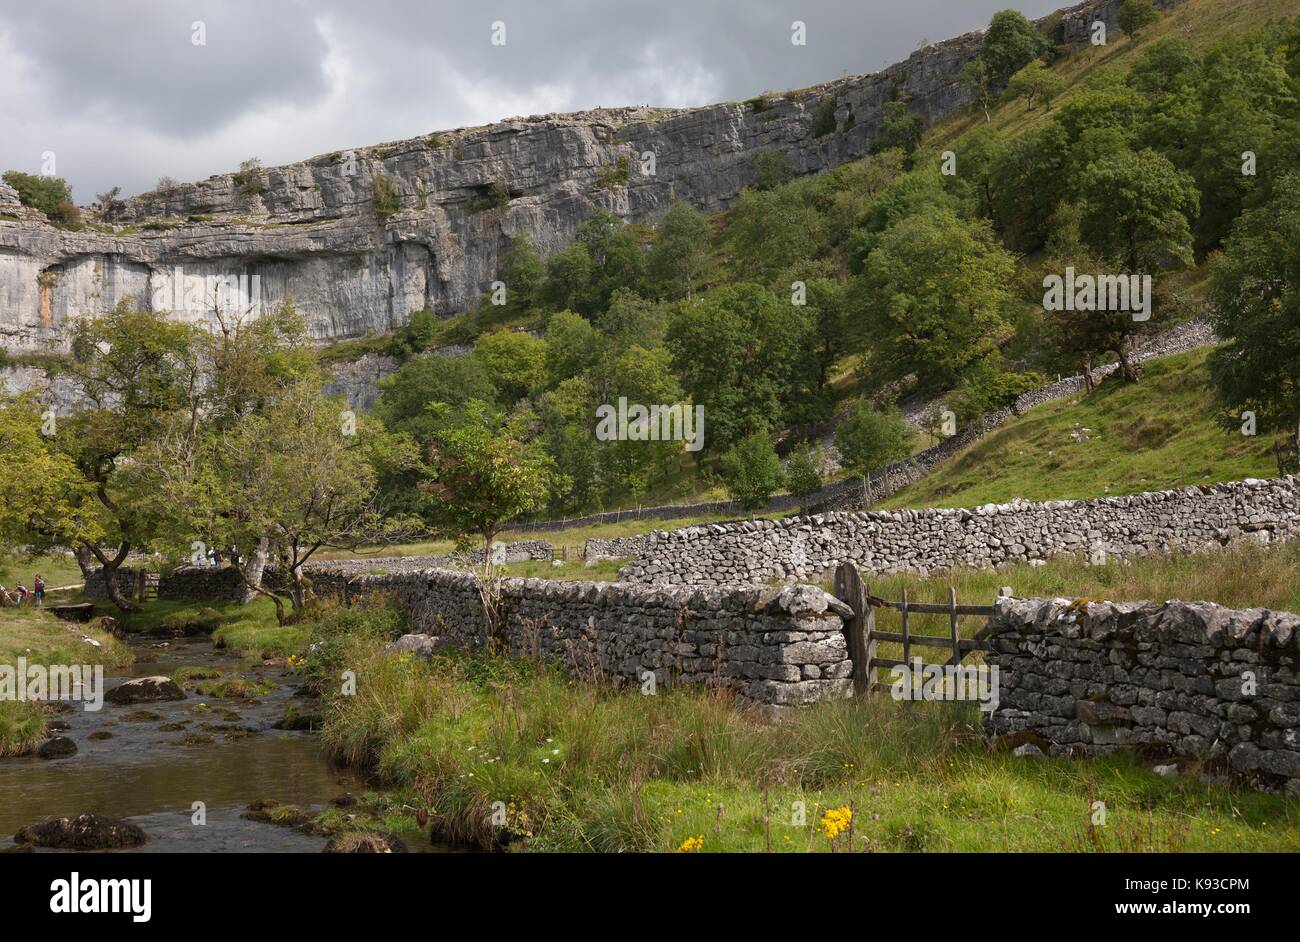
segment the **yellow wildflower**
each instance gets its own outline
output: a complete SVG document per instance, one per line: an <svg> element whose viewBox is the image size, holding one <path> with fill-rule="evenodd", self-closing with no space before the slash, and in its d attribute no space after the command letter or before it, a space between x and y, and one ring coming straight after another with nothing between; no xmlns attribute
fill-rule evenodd
<svg viewBox="0 0 1300 942"><path fill-rule="evenodd" d="M689 836L681 843L676 852L683 853L692 852L701 850L703 845L703 840L702 836Z"/></svg>
<svg viewBox="0 0 1300 942"><path fill-rule="evenodd" d="M846 805L838 808L828 809L823 816L820 823L822 831L829 840L835 840L843 831L847 830L852 819L852 812Z"/></svg>

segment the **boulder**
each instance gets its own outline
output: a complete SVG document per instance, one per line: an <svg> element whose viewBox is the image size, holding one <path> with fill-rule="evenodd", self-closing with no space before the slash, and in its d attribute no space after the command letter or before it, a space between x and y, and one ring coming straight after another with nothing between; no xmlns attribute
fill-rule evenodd
<svg viewBox="0 0 1300 942"><path fill-rule="evenodd" d="M186 698L184 690L173 680L167 676L159 675L130 680L108 691L105 696L105 701L116 704L127 704L182 700Z"/></svg>
<svg viewBox="0 0 1300 942"><path fill-rule="evenodd" d="M37 750L37 755L43 759L60 759L69 757L76 754L78 750L76 743L70 738L63 736L55 736L45 741Z"/></svg>
<svg viewBox="0 0 1300 942"><path fill-rule="evenodd" d="M78 850L101 850L140 846L147 842L147 836L141 828L128 822L93 814L82 814L75 817L51 817L23 828L14 835L14 842L21 844L31 844L44 847Z"/></svg>

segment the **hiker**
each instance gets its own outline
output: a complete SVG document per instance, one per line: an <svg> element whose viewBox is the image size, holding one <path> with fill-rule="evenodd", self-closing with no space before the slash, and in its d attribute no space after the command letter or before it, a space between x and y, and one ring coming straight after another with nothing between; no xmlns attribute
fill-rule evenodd
<svg viewBox="0 0 1300 942"><path fill-rule="evenodd" d="M28 596L28 590L22 582L18 582L15 588L15 594L17 601L17 606L20 607L24 604Z"/></svg>
<svg viewBox="0 0 1300 942"><path fill-rule="evenodd" d="M36 607L43 607L46 589L44 581L40 574L36 574L34 579L33 590Z"/></svg>

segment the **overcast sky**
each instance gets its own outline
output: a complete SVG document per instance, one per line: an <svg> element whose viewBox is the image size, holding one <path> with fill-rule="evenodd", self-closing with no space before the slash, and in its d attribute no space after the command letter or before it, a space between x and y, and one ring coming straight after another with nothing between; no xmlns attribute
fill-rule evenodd
<svg viewBox="0 0 1300 942"><path fill-rule="evenodd" d="M161 175L192 181L232 169L253 154L269 167L332 151L523 115L632 104L691 106L809 85L847 74L868 72L904 58L925 40L936 41L984 26L995 10L1013 6L1035 18L1070 0L583 0L51 0L0 0L0 168L40 173L43 153L54 152L56 174L67 178L82 205L113 184L129 195L150 189ZM791 44L791 22L806 22L807 45ZM493 21L505 23L505 46L492 45Z"/></svg>

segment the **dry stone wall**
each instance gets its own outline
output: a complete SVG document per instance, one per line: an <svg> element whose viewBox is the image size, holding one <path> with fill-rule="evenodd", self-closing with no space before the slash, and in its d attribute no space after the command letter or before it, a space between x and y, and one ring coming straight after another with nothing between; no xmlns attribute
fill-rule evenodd
<svg viewBox="0 0 1300 942"><path fill-rule="evenodd" d="M998 667L998 707L983 719L987 733L1028 743L1036 740L1053 755L1097 755L1128 747L1195 759L1206 771L1245 775L1265 787L1300 794L1300 615L1259 609L1233 610L1208 602L1124 603L1029 599L998 599L989 624L992 633L987 662Z"/></svg>
<svg viewBox="0 0 1300 942"><path fill-rule="evenodd" d="M1277 479L1244 481L1101 499L990 504L975 508L833 513L699 526L648 535L643 553L621 570L621 577L630 582L683 585L721 585L813 579L846 561L868 572L910 571L924 574L956 567L986 568L1019 563L1035 564L1063 554L1075 554L1091 562L1220 547L1243 539L1267 542L1292 539L1300 528L1300 478L1288 476Z"/></svg>
<svg viewBox="0 0 1300 942"><path fill-rule="evenodd" d="M617 583L558 582L536 579L507 579L500 581L502 633L512 653L555 660L577 675L619 686L643 687L651 671L658 686L681 682L715 685L734 691L740 701L781 709L850 695L852 669L843 632L843 617L851 613L846 605L815 586L728 590L654 589ZM354 575L340 570L322 570L313 574L314 591L353 603L383 596L403 607L416 631L439 640L411 638L403 647L418 650L442 643L475 649L486 642L479 580L473 574L441 570L381 575Z"/></svg>

